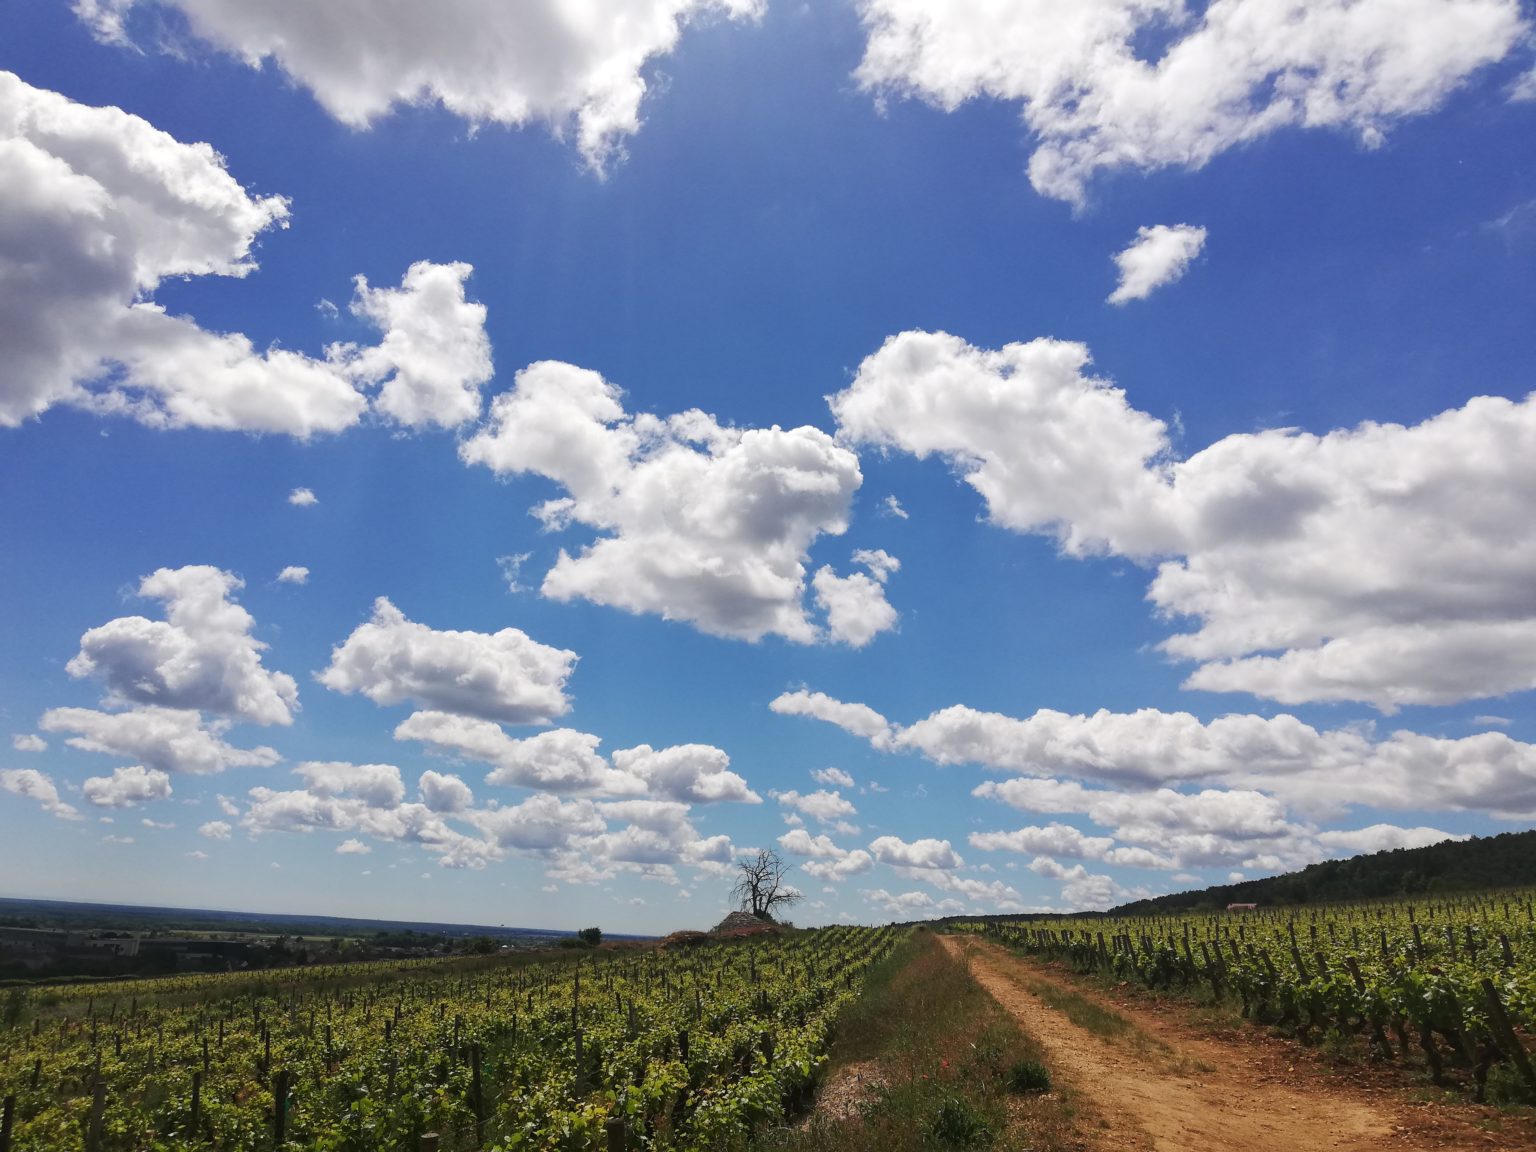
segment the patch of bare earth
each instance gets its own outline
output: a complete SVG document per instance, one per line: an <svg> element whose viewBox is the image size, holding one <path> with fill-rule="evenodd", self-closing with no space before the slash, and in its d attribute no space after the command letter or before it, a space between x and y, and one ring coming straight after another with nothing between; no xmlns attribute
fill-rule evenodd
<svg viewBox="0 0 1536 1152"><path fill-rule="evenodd" d="M1071 1087L1103 1124L1096 1143L1101 1152L1254 1152L1329 1149L1343 1152L1536 1148L1536 1130L1523 1118L1501 1118L1486 1108L1428 1105L1400 1087L1354 1082L1298 1060L1293 1042L1266 1038L1255 1029L1256 1043L1203 1034L1197 1025L1181 1021L1179 1011L1150 1012L1119 997L1110 999L1086 982L983 941L947 936L943 942L953 955L969 959L971 975L1044 1047L1053 1076ZM1142 1035L1107 1039L1081 1028L1029 990L1031 985L1051 985L1112 1007Z"/></svg>
<svg viewBox="0 0 1536 1152"><path fill-rule="evenodd" d="M873 1100L885 1083L877 1062L870 1060L841 1065L817 1090L815 1107L800 1123L800 1127L807 1127L818 1119L842 1122L858 1117L863 1106Z"/></svg>

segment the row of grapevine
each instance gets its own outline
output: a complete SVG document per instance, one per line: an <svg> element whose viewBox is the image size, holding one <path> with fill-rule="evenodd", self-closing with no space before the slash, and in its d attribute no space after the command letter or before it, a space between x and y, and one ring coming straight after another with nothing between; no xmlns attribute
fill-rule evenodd
<svg viewBox="0 0 1536 1152"><path fill-rule="evenodd" d="M808 1089L825 1058L833 1016L858 987L864 970L894 947L895 929L832 928L749 943L711 945L685 952L584 953L574 961L461 969L450 964L394 963L132 982L106 989L56 988L35 991L29 1020L0 1035L0 1087L10 1122L0 1152L39 1152L86 1147L92 1152L197 1147L242 1152L288 1147L338 1151L417 1150L424 1133L438 1133L443 1152L472 1148L579 1150L609 1146L616 1122L646 1148L711 1149L739 1145L754 1124L778 1114Z"/></svg>
<svg viewBox="0 0 1536 1152"><path fill-rule="evenodd" d="M987 933L1028 953L1158 989L1195 990L1239 1004L1243 1016L1279 1026L1307 1043L1329 1034L1362 1038L1382 1059L1423 1059L1436 1083L1445 1083L1448 1066L1469 1072L1476 1098L1482 1101L1491 1068L1507 1065L1536 1100L1536 1074L1526 1050L1536 1032L1536 893L1517 890L1428 902L1384 901L1324 907L1252 909L1130 918L1094 917L961 924L962 929Z"/></svg>

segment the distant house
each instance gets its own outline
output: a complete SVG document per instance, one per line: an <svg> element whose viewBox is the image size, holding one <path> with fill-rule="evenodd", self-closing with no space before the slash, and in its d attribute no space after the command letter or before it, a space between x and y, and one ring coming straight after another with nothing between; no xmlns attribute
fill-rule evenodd
<svg viewBox="0 0 1536 1152"><path fill-rule="evenodd" d="M1257 903L1229 903L1226 907L1226 911L1240 911L1257 909Z"/></svg>

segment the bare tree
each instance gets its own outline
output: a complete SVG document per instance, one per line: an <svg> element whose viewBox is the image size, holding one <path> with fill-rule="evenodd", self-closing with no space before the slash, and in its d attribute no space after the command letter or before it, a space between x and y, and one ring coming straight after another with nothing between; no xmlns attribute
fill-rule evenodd
<svg viewBox="0 0 1536 1152"><path fill-rule="evenodd" d="M772 919L772 911L776 908L792 905L803 898L801 893L784 882L786 874L793 866L784 862L772 849L760 849L755 858L740 859L737 863L739 874L732 892L741 909L760 919Z"/></svg>

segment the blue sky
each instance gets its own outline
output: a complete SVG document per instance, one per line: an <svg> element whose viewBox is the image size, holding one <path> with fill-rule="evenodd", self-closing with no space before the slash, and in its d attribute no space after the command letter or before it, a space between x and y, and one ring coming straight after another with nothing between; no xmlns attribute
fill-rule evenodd
<svg viewBox="0 0 1536 1152"><path fill-rule="evenodd" d="M772 846L796 865L801 923L1090 906L1366 851L1530 826L1536 811L1536 402L1529 401L1536 339L1536 12L1511 0L1354 0L959 4L635 0L444 3L430 20L349 0L318 9L265 0L78 0L8 10L0 52L0 556L0 892L12 895L656 932L717 920L737 853Z"/></svg>

